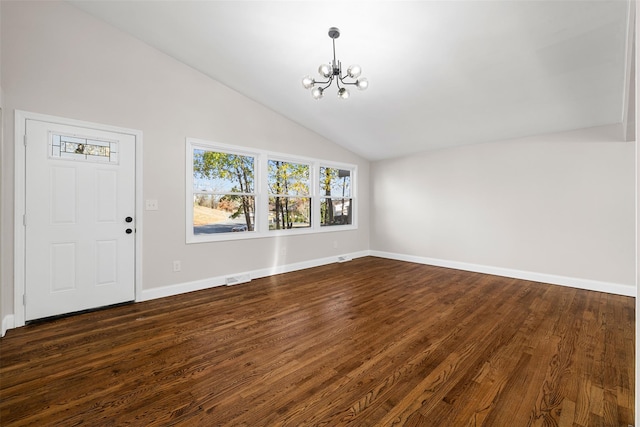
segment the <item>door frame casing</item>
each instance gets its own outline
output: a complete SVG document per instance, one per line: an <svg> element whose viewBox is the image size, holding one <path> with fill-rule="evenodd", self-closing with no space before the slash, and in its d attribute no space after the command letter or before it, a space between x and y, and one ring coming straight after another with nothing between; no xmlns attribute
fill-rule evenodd
<svg viewBox="0 0 640 427"><path fill-rule="evenodd" d="M134 260L135 300L137 302L142 294L143 205L142 198L143 190L142 179L142 152L143 136L142 131L90 122L18 110L15 110L15 144L14 177L15 181L14 192L14 327L20 327L25 325L26 315L24 301L25 290L26 248L26 232L24 224L24 216L26 212L26 153L25 146L26 120L35 120L45 122L124 134L133 136L135 141L135 212L136 218L135 225L136 231Z"/></svg>

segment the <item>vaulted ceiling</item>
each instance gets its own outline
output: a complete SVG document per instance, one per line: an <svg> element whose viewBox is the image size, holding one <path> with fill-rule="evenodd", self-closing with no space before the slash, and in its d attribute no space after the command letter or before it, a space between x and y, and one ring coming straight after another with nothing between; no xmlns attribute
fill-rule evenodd
<svg viewBox="0 0 640 427"><path fill-rule="evenodd" d="M623 122L629 87L629 26L630 4L628 0L444 1L175 1L71 1L74 5L158 49L252 99L368 159L376 160L458 145L514 138ZM334 89L328 89L323 99L315 101L300 82L305 75L319 78L317 67L332 60L332 43L327 33L333 25L342 31L336 43L336 55L345 68L354 62L360 65L371 86L365 92L352 89L349 100L339 100Z"/></svg>

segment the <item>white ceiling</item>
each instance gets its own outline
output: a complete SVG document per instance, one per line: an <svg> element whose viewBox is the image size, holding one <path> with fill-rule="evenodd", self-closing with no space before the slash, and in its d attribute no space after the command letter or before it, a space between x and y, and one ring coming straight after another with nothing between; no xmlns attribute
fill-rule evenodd
<svg viewBox="0 0 640 427"><path fill-rule="evenodd" d="M456 145L493 141L622 122L629 0L585 1L538 0L534 1L343 1L338 2L322 1L71 1L74 5L134 36L300 124L372 161ZM339 27L342 35L336 41L336 55L344 67L357 62L370 82L368 91L351 90L349 101L339 100L331 88L318 102L301 86L301 78L308 74L316 78L318 65L332 60L332 45L326 31L333 26Z"/></svg>

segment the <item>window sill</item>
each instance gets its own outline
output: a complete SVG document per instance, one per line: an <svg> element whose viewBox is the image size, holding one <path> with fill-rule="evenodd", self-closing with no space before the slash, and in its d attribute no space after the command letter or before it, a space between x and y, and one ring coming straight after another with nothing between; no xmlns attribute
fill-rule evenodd
<svg viewBox="0 0 640 427"><path fill-rule="evenodd" d="M270 230L266 232L248 232L226 233L191 235L187 235L186 244L192 244L227 241L248 240L270 238L279 238L291 236L314 234L318 234L330 232L339 232L359 229L356 225L336 225L334 226L325 226L318 228L306 228L282 230Z"/></svg>

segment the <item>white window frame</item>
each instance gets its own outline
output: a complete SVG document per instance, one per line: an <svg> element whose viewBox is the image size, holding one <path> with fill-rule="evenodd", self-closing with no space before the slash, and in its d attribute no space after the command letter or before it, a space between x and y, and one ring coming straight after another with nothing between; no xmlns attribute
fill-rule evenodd
<svg viewBox="0 0 640 427"><path fill-rule="evenodd" d="M353 230L357 229L357 165L298 156L220 143L193 138L186 138L186 221L186 244L224 241L243 240L250 239ZM254 225L254 231L235 233L193 234L193 201L195 192L193 188L193 149L199 149L255 157L254 182L255 202ZM311 201L311 227L274 230L269 230L268 217L269 208L268 173L268 160L274 160L309 165L309 189ZM325 226L320 226L320 192L319 171L321 166L349 170L351 175L352 224Z"/></svg>

